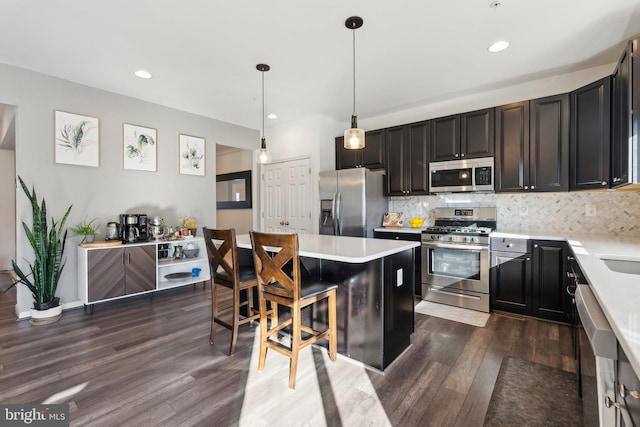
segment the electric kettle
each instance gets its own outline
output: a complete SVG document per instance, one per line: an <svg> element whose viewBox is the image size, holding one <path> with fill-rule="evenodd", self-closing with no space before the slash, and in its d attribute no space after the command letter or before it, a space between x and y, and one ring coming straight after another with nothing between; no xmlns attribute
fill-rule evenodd
<svg viewBox="0 0 640 427"><path fill-rule="evenodd" d="M120 237L119 223L115 222L108 222L106 229L105 241L106 240L118 240Z"/></svg>

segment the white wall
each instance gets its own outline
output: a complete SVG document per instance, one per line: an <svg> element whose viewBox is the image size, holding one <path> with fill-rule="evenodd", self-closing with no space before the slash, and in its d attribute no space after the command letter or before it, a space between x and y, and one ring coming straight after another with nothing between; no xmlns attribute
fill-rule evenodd
<svg viewBox="0 0 640 427"><path fill-rule="evenodd" d="M118 214L135 212L162 216L167 224L175 223L178 217L187 214L196 218L200 224L216 224L215 211L216 144L254 149L259 137L258 131L187 113L5 65L0 65L0 102L17 106L16 127L16 172L30 187L34 185L39 196L45 198L50 216L60 219L67 207L73 205L68 225L72 225L86 218L97 218L103 232L106 222L118 219ZM58 164L54 163L54 110L61 110L100 118L100 167L96 168ZM122 127L124 122L157 128L158 172L123 170ZM178 136L179 132L206 138L206 177L201 177L178 174ZM69 238L66 253L67 263L57 292L63 303L77 303L77 261L76 246L81 239L76 236ZM18 289L16 310L24 316L31 305L31 294L23 285ZM31 222L30 205L23 192L18 191L18 221ZM20 233L17 240L16 259L32 259L33 255L24 233Z"/></svg>
<svg viewBox="0 0 640 427"><path fill-rule="evenodd" d="M236 228L236 234L247 234L253 227L253 213L257 208L255 201L255 194L252 194L252 208L248 209L220 209L216 211L217 218L216 227L221 229ZM239 150L227 151L218 154L216 159L217 169L217 174L223 174L248 170L253 170L254 162L254 156L253 151L238 149Z"/></svg>
<svg viewBox="0 0 640 427"><path fill-rule="evenodd" d="M14 154L14 150L8 150L0 149L0 251L0 270L6 270L11 269L11 260L16 259L15 249L16 245L15 197L15 175Z"/></svg>
<svg viewBox="0 0 640 427"><path fill-rule="evenodd" d="M455 114L503 105L511 103L569 92L611 74L617 64L606 65L575 72L508 86L491 88L473 95L447 98L435 103L418 106L400 111L371 117L358 117L358 125L366 130L372 130Z"/></svg>

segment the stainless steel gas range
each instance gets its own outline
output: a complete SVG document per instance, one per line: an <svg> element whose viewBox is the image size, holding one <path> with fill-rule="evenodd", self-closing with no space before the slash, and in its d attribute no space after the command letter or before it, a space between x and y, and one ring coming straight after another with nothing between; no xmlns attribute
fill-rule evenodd
<svg viewBox="0 0 640 427"><path fill-rule="evenodd" d="M422 232L421 242L422 246L422 298L426 300L486 312L490 311L489 288L489 234L497 227L497 209L489 206L478 208L434 208L435 224Z"/></svg>

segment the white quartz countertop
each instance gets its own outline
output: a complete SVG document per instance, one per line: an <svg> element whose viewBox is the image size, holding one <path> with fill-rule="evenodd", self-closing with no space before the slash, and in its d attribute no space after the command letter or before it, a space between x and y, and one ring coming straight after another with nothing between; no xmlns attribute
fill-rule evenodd
<svg viewBox="0 0 640 427"><path fill-rule="evenodd" d="M611 256L615 258L635 260L640 261L640 237L624 237L592 234L588 235L572 234L559 235L552 233L548 234L537 232L530 234L518 232L493 232L490 237L523 237L531 239L550 240L563 240L569 243L584 274L592 289L594 294L636 373L640 377L640 275L616 272L609 269L601 258Z"/></svg>
<svg viewBox="0 0 640 427"><path fill-rule="evenodd" d="M299 234L299 255L306 257L330 260L351 263L364 263L420 246L420 242L378 239L340 236L335 236L312 234ZM249 234L237 235L237 244L239 248L251 249L251 243Z"/></svg>
<svg viewBox="0 0 640 427"><path fill-rule="evenodd" d="M414 227L382 227L378 228L375 228L374 231L382 232L405 233L419 234L423 232L422 231L426 229L426 227L412 228Z"/></svg>

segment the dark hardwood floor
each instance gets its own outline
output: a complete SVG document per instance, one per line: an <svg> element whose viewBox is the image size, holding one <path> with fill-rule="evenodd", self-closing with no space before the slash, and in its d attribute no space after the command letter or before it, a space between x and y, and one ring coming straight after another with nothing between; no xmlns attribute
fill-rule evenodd
<svg viewBox="0 0 640 427"><path fill-rule="evenodd" d="M92 317L81 309L65 311L60 321L44 326L31 326L28 321L15 321L15 290L0 293L0 403L69 403L71 425L96 426L200 425L204 426L263 425L357 426L362 425L429 426L478 426L482 425L502 359L509 355L575 372L568 326L493 313L484 329L416 313L416 330L412 337L413 345L383 376L343 357L332 363L324 351L316 348L307 349L301 357L296 391L288 389L288 360L280 354L269 352L264 372L257 372L256 328L245 325L241 330L235 356L227 357L229 332L219 326L215 345L209 345L210 311L210 289L196 286L96 306ZM4 290L8 279L0 274L0 288ZM230 304L230 296L224 293L225 304Z"/></svg>

